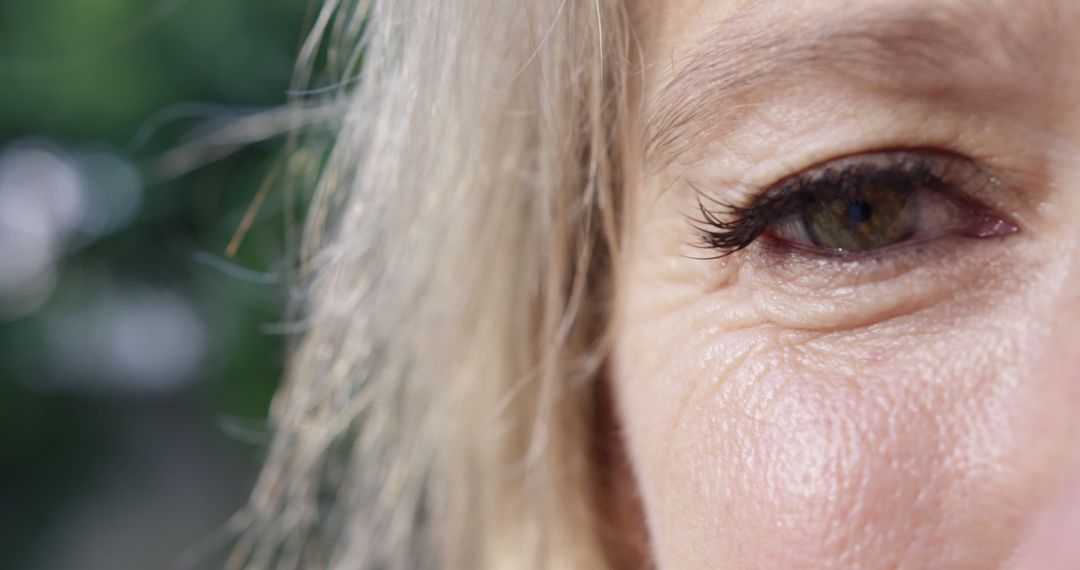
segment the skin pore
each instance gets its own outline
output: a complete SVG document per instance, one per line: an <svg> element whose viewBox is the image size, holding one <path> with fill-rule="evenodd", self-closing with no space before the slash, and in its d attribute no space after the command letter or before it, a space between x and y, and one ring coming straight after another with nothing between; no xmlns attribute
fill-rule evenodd
<svg viewBox="0 0 1080 570"><path fill-rule="evenodd" d="M1080 4L1072 0L651 0L641 10L644 57L643 100L635 145L641 152L627 189L626 243L616 275L615 349L611 376L616 408L651 546L651 563L661 570L735 568L965 568L1060 569L1080 567L1080 477L1080 233ZM949 185L950 198L977 205L1019 230L977 236L947 233L856 255L828 255L792 244L767 231L742 251L702 250L699 202L722 219L731 208L752 205L780 181L834 161L871 153L932 152L980 174Z"/></svg>

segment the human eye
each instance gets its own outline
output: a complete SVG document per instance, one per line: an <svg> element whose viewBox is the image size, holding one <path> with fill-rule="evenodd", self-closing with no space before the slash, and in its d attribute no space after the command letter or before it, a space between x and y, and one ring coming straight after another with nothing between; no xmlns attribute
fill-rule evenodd
<svg viewBox="0 0 1080 570"><path fill-rule="evenodd" d="M951 236L986 238L1015 233L1019 228L1004 217L974 200L996 181L968 158L941 151L912 150L875 152L836 159L787 177L768 187L745 206L727 205L711 208L704 202L699 203L701 215L696 226L702 233L702 245L723 257L747 247L762 236L810 255L858 259L904 245Z"/></svg>

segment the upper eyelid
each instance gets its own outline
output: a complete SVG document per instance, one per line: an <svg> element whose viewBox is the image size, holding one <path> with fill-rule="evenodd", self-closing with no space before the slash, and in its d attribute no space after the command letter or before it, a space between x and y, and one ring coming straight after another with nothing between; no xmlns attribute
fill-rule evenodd
<svg viewBox="0 0 1080 570"><path fill-rule="evenodd" d="M886 168L878 168L878 173L888 169L915 168L927 168L937 178L949 181L959 181L962 177L958 171L961 166L972 176L985 176L988 180L992 177L983 171L972 159L962 155L938 149L920 148L897 148L868 151L837 157L800 169L773 182L761 185L745 194L743 204L722 204L728 208L746 210L783 194L795 194L819 182L821 178L830 173L840 176L847 174L846 170L858 168L873 170L875 160Z"/></svg>

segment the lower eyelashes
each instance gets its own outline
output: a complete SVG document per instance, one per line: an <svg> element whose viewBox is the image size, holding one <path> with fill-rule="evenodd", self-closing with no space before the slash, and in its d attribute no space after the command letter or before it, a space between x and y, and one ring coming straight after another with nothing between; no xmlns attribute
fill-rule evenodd
<svg viewBox="0 0 1080 570"><path fill-rule="evenodd" d="M835 256L868 255L902 244L955 235L985 238L1014 233L1020 229L1001 216L972 202L967 196L972 184L993 185L992 180L964 158L942 152L922 151L894 151L852 156L833 161L787 178L771 187L746 207L728 207L726 211L714 212L702 208L704 220L699 220L705 246L724 256L744 248L764 234L813 255Z"/></svg>

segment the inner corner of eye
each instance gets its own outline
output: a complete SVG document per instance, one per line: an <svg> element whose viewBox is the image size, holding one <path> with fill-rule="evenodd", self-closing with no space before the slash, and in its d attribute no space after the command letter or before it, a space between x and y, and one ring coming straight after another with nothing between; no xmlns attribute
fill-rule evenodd
<svg viewBox="0 0 1080 570"><path fill-rule="evenodd" d="M989 238L1006 236L1020 232L1021 229L1019 225L995 213L988 211L982 211L974 214L971 220L965 230L965 235L977 238Z"/></svg>

